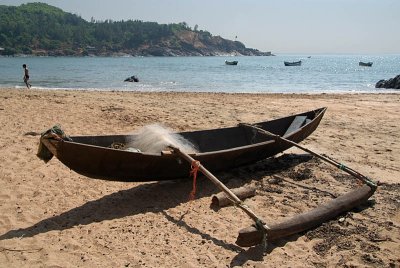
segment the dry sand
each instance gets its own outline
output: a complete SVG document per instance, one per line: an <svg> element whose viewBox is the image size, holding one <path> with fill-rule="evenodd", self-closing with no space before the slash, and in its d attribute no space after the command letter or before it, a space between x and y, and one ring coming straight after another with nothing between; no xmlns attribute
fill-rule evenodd
<svg viewBox="0 0 400 268"><path fill-rule="evenodd" d="M0 89L0 267L288 267L399 267L400 263L400 94L287 95L275 94L152 93L52 91ZM261 247L241 248L234 244L239 230L250 225L251 221L238 209L231 207L214 210L210 209L211 195L218 192L215 186L203 177L198 180L196 200L187 203L192 181L161 183L123 183L90 179L71 171L55 158L46 164L36 157L39 136L25 134L44 131L58 122L68 135L126 134L152 123L160 122L177 131L231 126L241 122L256 122L314 109L327 105L328 110L317 130L302 144L308 148L328 155L362 173L383 183L368 203L317 228L270 244L264 256ZM273 159L262 161L253 165L215 174L231 188L255 184L258 195L246 200L247 204L268 223L308 210L332 198L327 192L338 195L357 187L357 182L345 173L314 158L307 157L299 149L291 149ZM271 180L275 175L284 180Z"/></svg>

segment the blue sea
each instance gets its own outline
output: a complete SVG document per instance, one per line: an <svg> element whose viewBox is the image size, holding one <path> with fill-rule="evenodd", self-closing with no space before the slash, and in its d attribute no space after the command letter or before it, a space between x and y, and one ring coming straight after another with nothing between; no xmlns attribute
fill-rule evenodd
<svg viewBox="0 0 400 268"><path fill-rule="evenodd" d="M0 87L24 88L22 63L28 64L33 89L60 89L140 91L212 92L247 93L315 93L378 92L395 92L395 90L378 89L374 87L376 82L382 79L388 79L400 74L400 55L310 55L280 55L267 57L249 57L245 56L233 57L76 57L0 57ZM302 66L284 67L284 61L297 61L302 60ZM138 83L122 82L133 74L140 79ZM359 61L373 62L372 67L362 67L358 65ZM226 65L225 60L236 60L240 63L235 66Z"/></svg>

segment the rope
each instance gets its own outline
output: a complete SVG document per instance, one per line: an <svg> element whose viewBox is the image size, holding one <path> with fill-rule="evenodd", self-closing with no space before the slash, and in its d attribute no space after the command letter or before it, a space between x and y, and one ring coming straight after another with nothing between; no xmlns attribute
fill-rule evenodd
<svg viewBox="0 0 400 268"><path fill-rule="evenodd" d="M50 129L42 133L41 135L37 156L46 163L52 159L53 155L51 151L43 144L43 139L55 139L59 141L63 140L72 141L64 132L59 125L55 125Z"/></svg>
<svg viewBox="0 0 400 268"><path fill-rule="evenodd" d="M372 188L377 188L378 184L379 183L377 183L368 177L367 177L356 171L348 167L341 163L338 163L338 167L339 169L344 171L358 179L359 183L360 186L362 182L363 183L364 183ZM336 161L332 159L330 159L333 161Z"/></svg>
<svg viewBox="0 0 400 268"><path fill-rule="evenodd" d="M255 222L254 225L256 229L262 232L262 240L261 244L264 250L265 253L266 251L268 246L267 233L267 229L269 229L269 228L263 221L263 220L257 217L256 219L252 218L254 221ZM235 202L231 200L235 206L243 208L244 207L248 207L242 202Z"/></svg>
<svg viewBox="0 0 400 268"><path fill-rule="evenodd" d="M193 183L192 190L189 196L189 200L191 201L195 199L196 189L197 172L198 172L200 166L200 162L196 160L195 160L191 163L191 167L190 176L193 176Z"/></svg>
<svg viewBox="0 0 400 268"><path fill-rule="evenodd" d="M255 223L256 228L262 232L262 245L265 253L266 249L267 251L268 244L267 237L267 233L263 223L262 220L258 219L257 219Z"/></svg>

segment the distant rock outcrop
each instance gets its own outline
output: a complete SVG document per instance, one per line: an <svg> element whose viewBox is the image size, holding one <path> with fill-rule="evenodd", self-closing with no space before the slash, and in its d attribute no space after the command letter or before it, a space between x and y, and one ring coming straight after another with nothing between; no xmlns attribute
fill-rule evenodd
<svg viewBox="0 0 400 268"><path fill-rule="evenodd" d="M383 88L396 89L400 89L400 75L397 75L396 77L388 79L389 80L381 80L376 83L375 88Z"/></svg>
<svg viewBox="0 0 400 268"><path fill-rule="evenodd" d="M180 30L182 31L175 32L173 37L164 38L157 43L153 43L151 46L147 44L137 47L139 48L123 51L126 53L135 56L233 56L273 56L271 52L263 52L256 49L247 48L242 42L225 39L219 36L213 36L207 32L196 32L189 30Z"/></svg>

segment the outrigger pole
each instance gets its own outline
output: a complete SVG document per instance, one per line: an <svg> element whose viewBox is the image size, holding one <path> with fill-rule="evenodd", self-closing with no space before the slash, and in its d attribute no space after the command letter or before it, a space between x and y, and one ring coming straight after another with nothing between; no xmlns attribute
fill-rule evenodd
<svg viewBox="0 0 400 268"><path fill-rule="evenodd" d="M377 183L367 177L352 169L341 164L334 160L318 154L294 142L272 133L253 125L245 124L239 124L242 126L256 130L260 133L273 138L277 141L282 141L288 143L322 159L362 181L365 185L334 199L329 202L318 207L310 211L296 215L279 223L270 225L270 227L265 233L261 233L258 229L253 226L240 230L239 235L237 239L236 244L243 247L248 247L260 244L264 240L266 235L268 241L274 240L301 232L317 226L327 221L336 217L341 214L350 210L368 200L369 197L373 195L379 183Z"/></svg>
<svg viewBox="0 0 400 268"><path fill-rule="evenodd" d="M302 146L297 143L280 136L267 131L254 125L244 123L240 123L239 126L241 126L249 128L255 130L264 135L272 138L276 141L282 141L290 144L317 157L333 165L347 173L360 180L366 184L372 187L377 187L377 183L372 180L371 179L352 169L330 158L323 156L308 149Z"/></svg>
<svg viewBox="0 0 400 268"><path fill-rule="evenodd" d="M266 243L265 235L269 229L269 226L246 205L228 188L220 181L209 171L198 161L194 159L189 155L182 151L177 147L169 146L173 151L191 164L197 165L200 171L209 179L221 190L228 196L228 198L233 204L241 209L255 222L256 230L260 232L261 236L261 240L260 243ZM263 245L266 246L266 244Z"/></svg>
<svg viewBox="0 0 400 268"><path fill-rule="evenodd" d="M309 153L335 166L362 181L365 185L332 200L310 211L296 215L282 222L276 224L268 225L252 211L248 207L243 204L241 200L209 171L197 161L187 154L172 146L169 146L174 152L193 165L196 161L200 171L208 178L219 188L225 192L231 202L243 210L250 218L254 220L255 225L249 227L241 230L237 239L236 244L243 247L248 247L263 244L265 248L268 241L279 239L317 226L341 214L350 210L368 200L369 197L373 195L378 185L376 182L354 170L332 159L325 157L310 150L292 141L272 133L253 125L243 123L239 125L253 129L264 135L271 137L276 141L280 141L288 143Z"/></svg>

